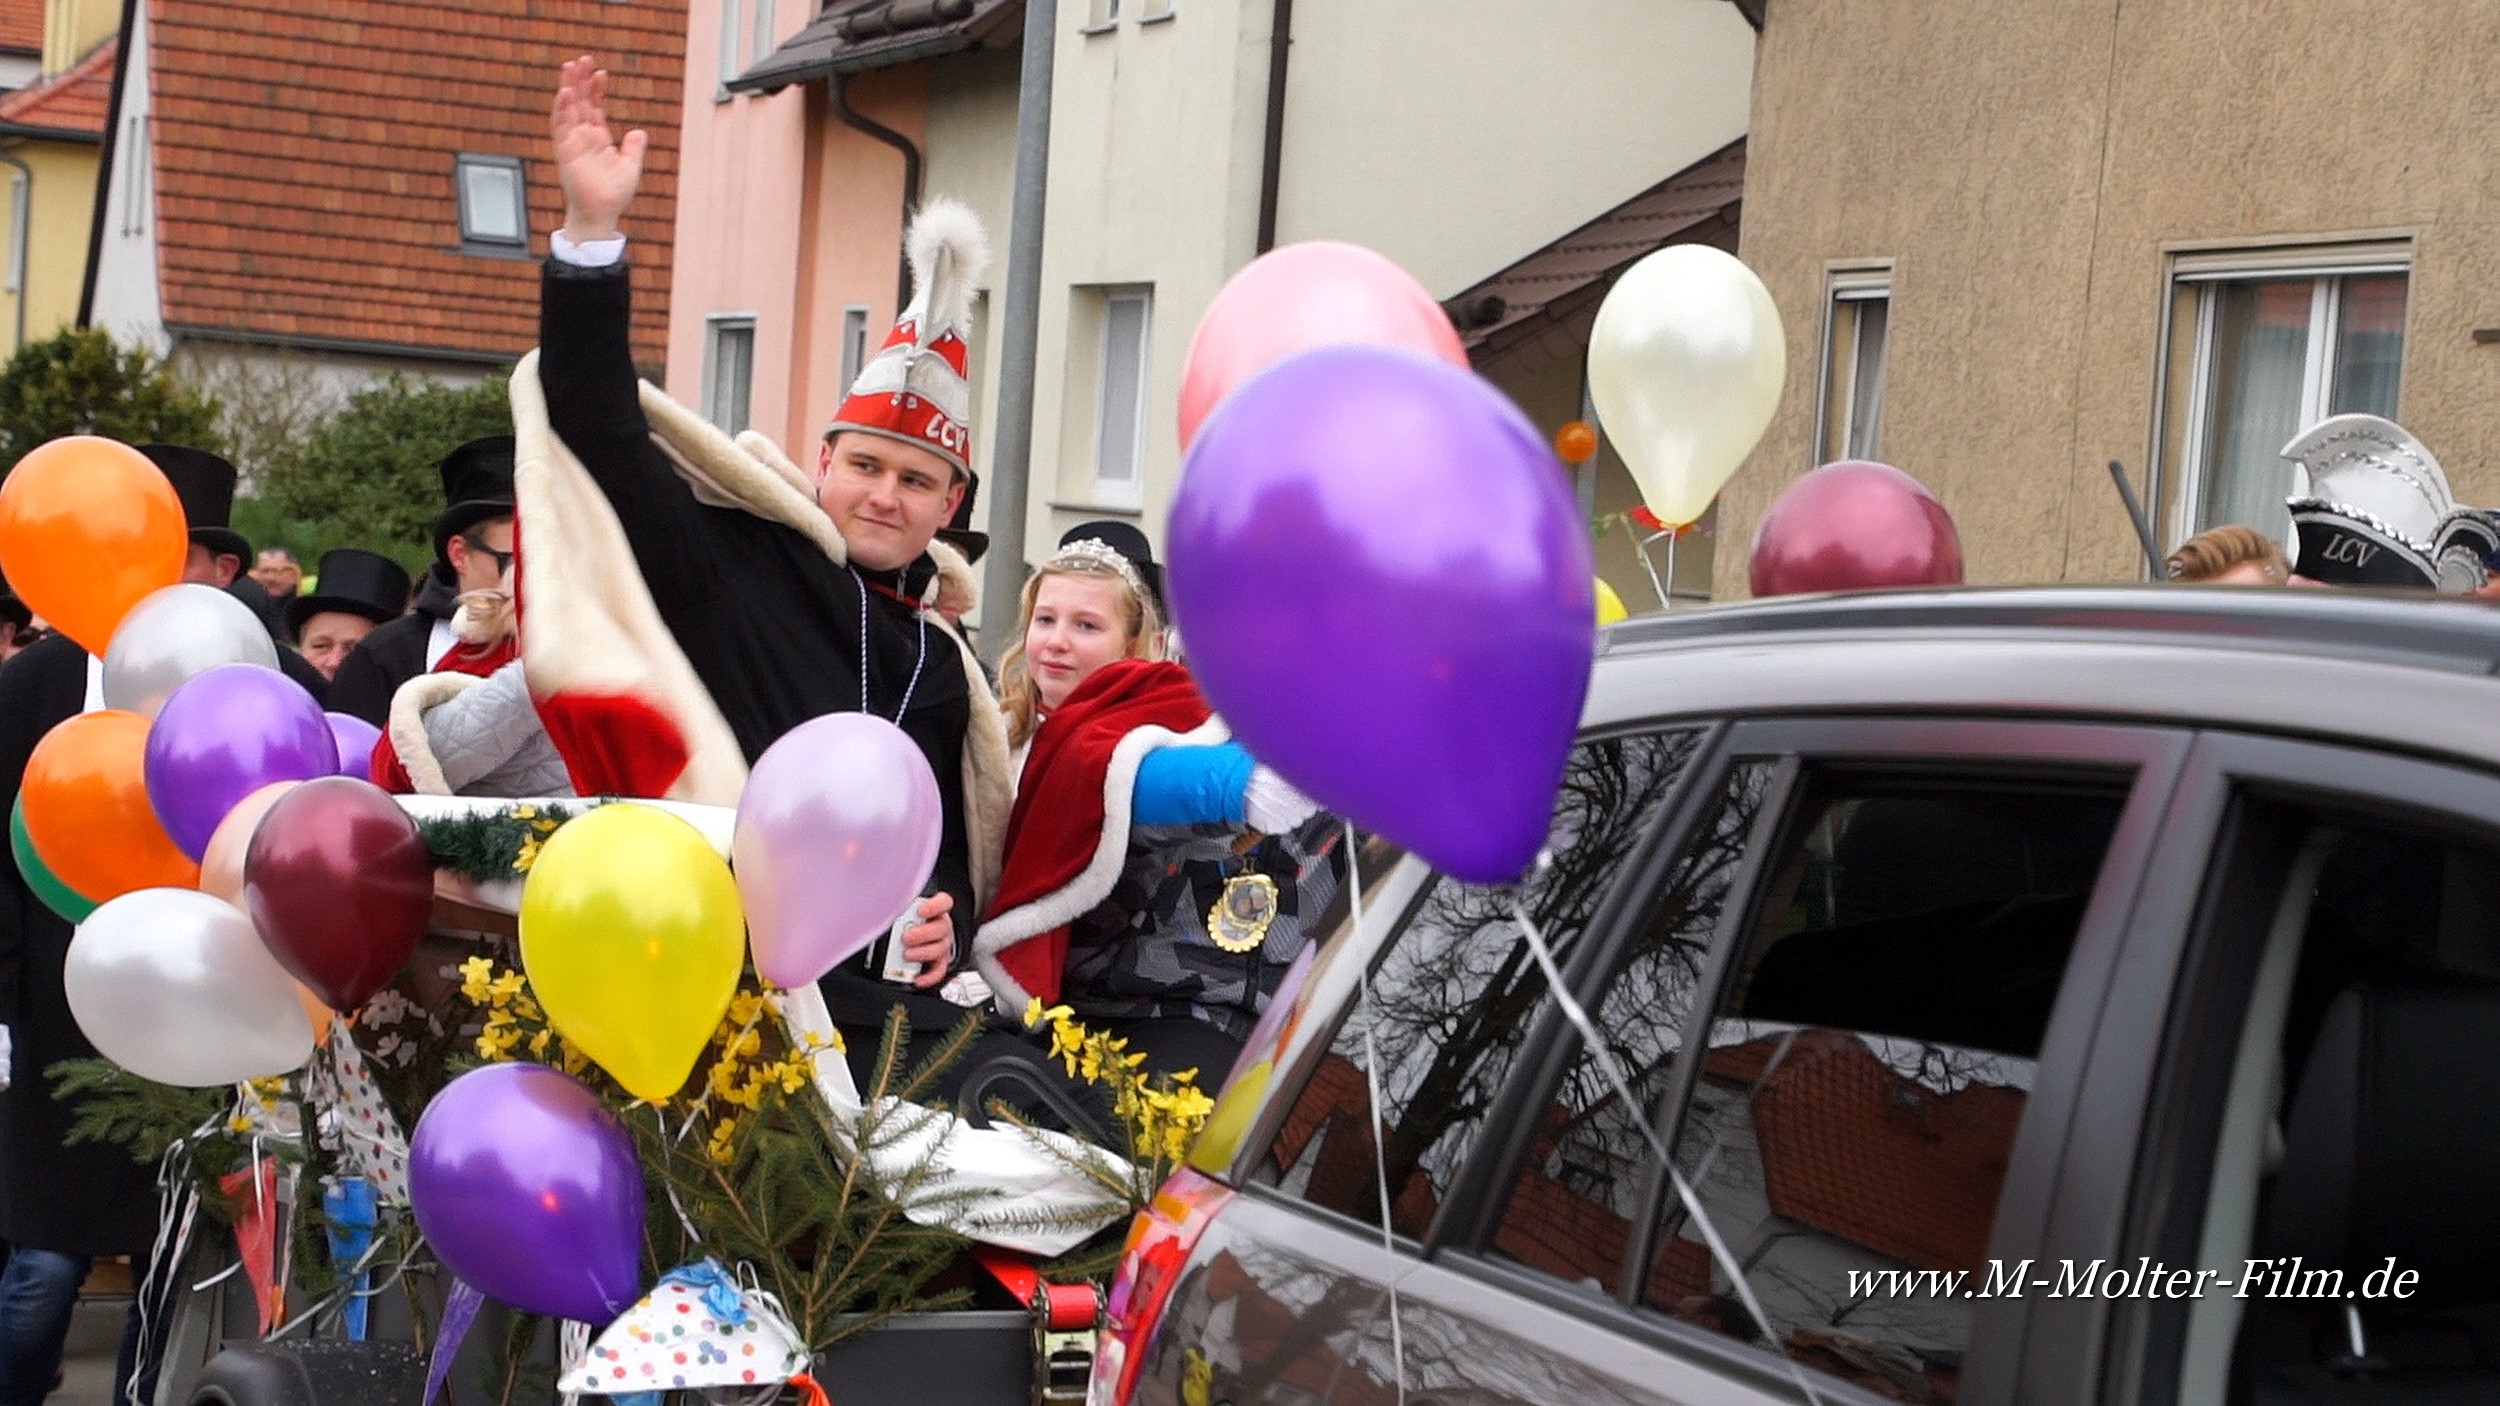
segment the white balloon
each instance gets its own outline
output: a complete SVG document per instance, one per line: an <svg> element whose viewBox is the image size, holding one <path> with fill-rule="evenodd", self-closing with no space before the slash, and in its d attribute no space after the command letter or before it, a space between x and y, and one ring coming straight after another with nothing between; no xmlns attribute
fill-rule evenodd
<svg viewBox="0 0 2500 1406"><path fill-rule="evenodd" d="M1698 520L1768 427L1784 385L1786 346L1778 311L1762 281L1738 259L1709 245L1673 245L1642 258L1620 277L1601 305L1591 333L1587 382L1601 427L1624 461L1651 512L1676 526Z"/></svg>
<svg viewBox="0 0 2500 1406"><path fill-rule="evenodd" d="M185 583L162 588L146 596L128 612L110 640L103 663L103 690L106 707L136 712L153 719L173 691L202 671L227 663L247 663L274 670L279 667L275 644L263 622L243 602L212 586Z"/></svg>
<svg viewBox="0 0 2500 1406"><path fill-rule="evenodd" d="M215 897L190 889L156 888L129 892L98 907L76 930L65 961L64 985L71 1012L90 1042L108 1059L145 1078L173 1086L207 1087L284 1073L302 1066L314 1050L314 1031L292 983L243 913Z"/></svg>

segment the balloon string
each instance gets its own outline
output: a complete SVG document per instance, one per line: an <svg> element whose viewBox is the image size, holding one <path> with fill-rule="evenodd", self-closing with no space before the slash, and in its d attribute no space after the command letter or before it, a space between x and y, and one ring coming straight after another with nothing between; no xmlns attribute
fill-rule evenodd
<svg viewBox="0 0 2500 1406"><path fill-rule="evenodd" d="M1351 821L1344 822L1350 919L1355 950L1366 958L1358 967L1360 986L1359 998L1365 1012L1363 1032L1365 1070L1383 1250L1394 1265L1396 1260L1382 1108L1384 1103L1376 1038L1379 1013L1371 995L1369 955L1364 946L1364 916L1358 845ZM1397 1275L1392 1274L1387 1285L1387 1301L1397 1402L1403 1406L1408 1392L1403 1360L1403 1339Z"/></svg>
<svg viewBox="0 0 2500 1406"><path fill-rule="evenodd" d="M1700 1231L1716 1264L1730 1276L1733 1289L1769 1344L1776 1347L1786 1339L1774 1329L1743 1270L1634 1093L1614 1053L1584 1009L1566 987L1541 930L1514 897L1511 910L1559 1007L1595 1060L1625 1112L1671 1180L1684 1209ZM1782 1359L1810 1406L1823 1406L1819 1395L1798 1364L1783 1352Z"/></svg>
<svg viewBox="0 0 2500 1406"><path fill-rule="evenodd" d="M703 1235L696 1227L681 1200L673 1177L666 1177L663 1181L672 1209L692 1244L698 1246L705 1244ZM685 1125L675 1139L671 1138L666 1126L664 1109L660 1104L650 1103L660 1140L664 1146L673 1141L682 1142L686 1129L690 1129L694 1119L690 1114Z"/></svg>

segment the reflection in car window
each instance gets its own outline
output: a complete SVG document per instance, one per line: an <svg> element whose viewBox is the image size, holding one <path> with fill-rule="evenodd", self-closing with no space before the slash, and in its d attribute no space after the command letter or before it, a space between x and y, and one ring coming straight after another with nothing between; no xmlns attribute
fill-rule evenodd
<svg viewBox="0 0 2500 1406"><path fill-rule="evenodd" d="M1574 749L1547 844L1554 862L1518 885L1479 886L1437 876L1374 968L1368 1002L1355 1002L1262 1161L1262 1175L1313 1204L1378 1225L1380 1166L1385 1165L1394 1231L1419 1237L1431 1222L1518 1050L1523 1032L1546 998L1546 984L1510 915L1516 905L1531 915L1564 961L1658 813L1696 745L1692 730L1593 739ZM1386 1163L1375 1163L1365 1065L1366 1031L1378 1052Z"/></svg>
<svg viewBox="0 0 2500 1406"><path fill-rule="evenodd" d="M1819 778L1785 828L1762 905L1715 1019L1674 1153L1792 1357L1896 1400L1955 1400L1972 1304L1917 1272L1983 1274L1997 1198L2052 1006L2124 797L2120 784L2066 779L1929 781L1890 775ZM1660 1198L1668 1217L1641 1297L1645 1305L1749 1341L1759 1332L1671 1196Z"/></svg>
<svg viewBox="0 0 2500 1406"><path fill-rule="evenodd" d="M1493 1240L1495 1250L1541 1272L1615 1293L1622 1280L1635 1222L1647 1200L1646 1171L1656 1162L1638 1118L1650 1116L1670 1072L1710 943L1756 816L1770 788L1772 765L1755 761L1735 766L1712 814L1697 827L1630 945L1594 1016L1619 1070L1639 1102L1629 1114L1598 1060L1582 1047L1548 1108Z"/></svg>

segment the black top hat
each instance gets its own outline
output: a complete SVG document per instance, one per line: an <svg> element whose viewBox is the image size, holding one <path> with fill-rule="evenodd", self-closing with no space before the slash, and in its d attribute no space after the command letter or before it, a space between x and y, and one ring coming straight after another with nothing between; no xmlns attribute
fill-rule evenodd
<svg viewBox="0 0 2500 1406"><path fill-rule="evenodd" d="M433 544L438 561L448 561L448 540L480 521L513 515L515 442L512 436L491 436L472 440L453 449L439 464L447 507L434 523Z"/></svg>
<svg viewBox="0 0 2500 1406"><path fill-rule="evenodd" d="M306 622L316 613L340 612L358 615L380 624L399 618L409 605L411 582L407 571L389 558L361 549L345 548L327 552L320 558L316 593L294 597L286 602L285 612L289 633L300 636Z"/></svg>
<svg viewBox="0 0 2500 1406"><path fill-rule="evenodd" d="M1103 543L1128 561L1152 594L1157 611L1168 616L1168 608L1165 603L1162 567L1155 561L1150 541L1142 531L1133 524L1115 520L1096 520L1080 524L1067 530L1060 539L1059 546L1064 548L1076 542L1089 539Z"/></svg>
<svg viewBox="0 0 2500 1406"><path fill-rule="evenodd" d="M190 447L150 443L135 447L159 467L173 486L186 515L190 539L218 555L232 555L247 563L251 556L250 542L230 527L232 504L238 475L233 463L214 453Z"/></svg>
<svg viewBox="0 0 2500 1406"><path fill-rule="evenodd" d="M979 482L977 475L968 470L965 474L965 490L957 509L947 525L937 530L936 537L955 547L969 564L978 562L985 553L989 543L989 534L971 528Z"/></svg>

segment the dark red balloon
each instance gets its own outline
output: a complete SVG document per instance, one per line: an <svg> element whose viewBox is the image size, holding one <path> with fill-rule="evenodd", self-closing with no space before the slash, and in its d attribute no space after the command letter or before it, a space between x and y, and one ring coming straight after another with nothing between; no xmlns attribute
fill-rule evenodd
<svg viewBox="0 0 2500 1406"><path fill-rule="evenodd" d="M305 781L274 803L255 831L246 852L244 896L249 917L280 964L337 1012L354 1012L404 968L430 925L434 865L413 821L387 793L365 781L344 776Z"/></svg>
<svg viewBox="0 0 2500 1406"><path fill-rule="evenodd" d="M1944 507L1924 485L1895 467L1869 461L1839 461L1816 468L1781 492L1758 526L1751 557L1749 586L1757 597L1817 592L1961 584L1963 559L1957 532Z"/></svg>

